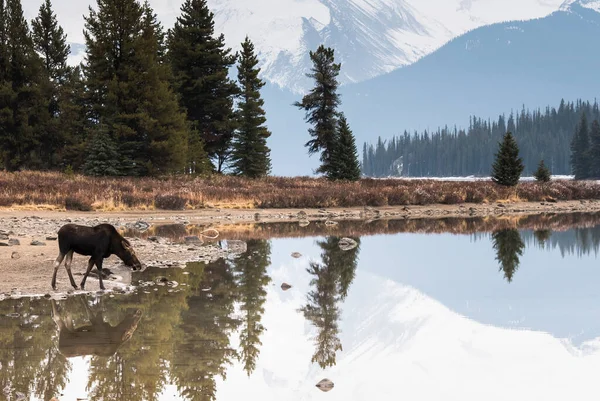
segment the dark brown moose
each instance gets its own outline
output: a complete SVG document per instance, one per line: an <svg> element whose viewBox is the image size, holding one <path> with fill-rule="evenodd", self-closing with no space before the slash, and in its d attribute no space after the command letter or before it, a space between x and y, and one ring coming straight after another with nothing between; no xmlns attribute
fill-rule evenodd
<svg viewBox="0 0 600 401"><path fill-rule="evenodd" d="M102 224L92 227L73 224L66 224L60 228L58 232L59 254L54 264L54 271L52 279L52 288L56 291L56 277L59 266L66 257L65 266L72 286L76 289L78 288L74 280L71 270L71 265L74 252L83 255L90 256L87 269L81 282L81 289L84 289L86 280L92 269L95 263L98 271L100 289L105 289L102 278L102 267L103 259L108 257L114 254L120 258L126 265L131 267L135 270L141 270L142 266L129 242L118 233L115 227L109 224Z"/></svg>
<svg viewBox="0 0 600 401"><path fill-rule="evenodd" d="M63 315L58 311L56 300L51 300L53 317L59 331L59 340L58 349L66 358L89 355L107 357L114 355L123 344L130 339L135 331L142 316L142 311L139 309L125 317L118 325L113 327L109 323L105 322L101 311L94 315L86 301L84 303L90 325L75 327L70 312Z"/></svg>

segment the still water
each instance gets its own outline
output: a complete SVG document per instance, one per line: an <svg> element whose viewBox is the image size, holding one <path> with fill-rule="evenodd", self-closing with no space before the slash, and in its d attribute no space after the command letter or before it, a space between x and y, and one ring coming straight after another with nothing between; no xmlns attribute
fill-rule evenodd
<svg viewBox="0 0 600 401"><path fill-rule="evenodd" d="M580 218L578 228L564 228L557 232L537 224L536 230L505 227L488 233L478 233L470 221L461 222L463 234L451 234L437 228L414 233L401 229L364 230L349 224L305 238L295 229L266 238L271 226L258 228L254 239L247 238L247 252L239 257L210 264L190 264L184 269L149 268L133 277L139 288L134 294L77 296L62 300L26 298L0 301L0 399L63 400L323 400L508 400L596 400L600 391L600 271L597 258L600 241L600 224ZM359 245L351 249L338 246L341 237L350 235ZM336 385L327 393L314 386L325 377ZM289 291L282 290L281 283L291 284Z"/></svg>

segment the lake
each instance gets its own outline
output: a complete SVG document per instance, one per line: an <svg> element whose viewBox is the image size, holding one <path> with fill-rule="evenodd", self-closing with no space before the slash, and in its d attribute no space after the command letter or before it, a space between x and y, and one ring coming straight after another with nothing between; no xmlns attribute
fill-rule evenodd
<svg viewBox="0 0 600 401"><path fill-rule="evenodd" d="M597 399L600 364L600 269L597 262L600 245L600 217L594 214L504 219L343 222L333 228L317 224L300 228L297 224L259 225L227 234L228 239L244 239L248 248L241 256L209 264L191 263L184 269L149 268L132 276L138 288L133 294L92 294L53 299L40 297L7 299L0 302L0 399L63 400L278 400L517 400ZM335 387L326 393L315 386L324 378L333 381Z"/></svg>

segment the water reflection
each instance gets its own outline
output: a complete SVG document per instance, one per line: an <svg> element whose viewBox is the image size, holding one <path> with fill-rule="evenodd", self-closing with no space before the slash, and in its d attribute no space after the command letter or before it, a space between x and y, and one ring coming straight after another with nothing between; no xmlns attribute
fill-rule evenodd
<svg viewBox="0 0 600 401"><path fill-rule="evenodd" d="M500 264L500 270L504 272L504 276L509 283L512 282L513 276L519 265L519 257L522 256L525 245L517 229L505 229L503 230L495 231L492 235L493 248L496 250L496 259Z"/></svg>
<svg viewBox="0 0 600 401"><path fill-rule="evenodd" d="M563 354L596 353L592 340L600 336L600 312L594 270L572 271L561 276L554 270L563 267L557 249L575 266L593 265L592 254L600 242L600 230L580 220L576 229L564 231L563 221L507 220L500 223L462 221L463 228L484 223L492 231L476 236L427 235L415 234L360 236L365 223L358 223L346 233L336 228L323 228L337 233L304 239L247 239L247 251L237 257L210 264L192 263L184 269L149 268L133 274L133 283L140 288L133 294L71 297L63 300L25 298L0 301L0 387L11 401L24 394L43 401L64 393L71 400L80 395L90 400L225 400L263 396L268 399L315 399L315 384L326 376L335 382L335 388L326 395L335 399L395 399L409 387L432 392L438 382L451 394L459 394L458 388L489 369L507 372L522 365L534 370L564 363ZM340 242L345 234L356 242L355 248ZM492 380L481 382L508 397ZM293 288L284 292L279 285L286 280ZM406 380L398 387L392 377L400 375ZM469 376L455 366L465 361ZM297 259L290 256L295 250L305 256ZM401 227L387 221L388 229ZM581 257L581 264L576 264L574 255ZM189 234L176 228L176 235ZM544 366L535 365L544 356Z"/></svg>
<svg viewBox="0 0 600 401"><path fill-rule="evenodd" d="M336 352L342 350L342 345L339 338L339 329L340 309L339 305L347 296L349 288L355 277L360 247L360 238L352 238L359 245L349 250L342 250L339 243L341 238L335 237L329 237L324 240L317 241L317 245L322 249L322 263L316 262L311 262L307 270L312 278L310 282L311 289L307 297L307 303L301 309L305 318L311 322L317 330L317 334L314 338L316 349L310 361L318 363L321 368L336 365Z"/></svg>
<svg viewBox="0 0 600 401"><path fill-rule="evenodd" d="M120 346L132 337L142 316L142 311L138 309L129 313L115 326L105 321L101 306L95 313L84 299L80 297L88 320L82 325L75 326L73 315L70 311L60 311L56 301L51 299L52 313L53 319L58 329L58 351L67 358L71 357L92 355L106 357L114 355Z"/></svg>

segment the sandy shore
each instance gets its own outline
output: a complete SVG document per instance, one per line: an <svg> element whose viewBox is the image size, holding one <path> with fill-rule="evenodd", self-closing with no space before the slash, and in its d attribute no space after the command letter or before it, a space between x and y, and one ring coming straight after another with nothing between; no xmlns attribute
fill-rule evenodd
<svg viewBox="0 0 600 401"><path fill-rule="evenodd" d="M325 209L212 209L189 211L68 212L37 210L0 210L0 298L18 294L61 295L70 290L65 269L61 266L58 276L58 292L53 292L50 287L52 264L58 253L58 244L55 238L59 227L69 222L87 225L93 225L105 222L121 227L132 227L140 221L153 225L174 223L178 224L215 225L257 222L284 222L392 219L418 219L427 218L501 216L549 213L600 212L600 201L572 201L553 203L507 203L366 208ZM241 251L238 249L223 249L213 244L189 244L172 242L164 239L136 239L131 240L138 256L146 265L159 266L182 266L189 261L210 261ZM105 261L104 265L114 273L110 280L105 280L106 287L119 290L128 288L131 278L130 271L114 256ZM73 261L73 271L78 282L87 264L87 257L76 255ZM87 291L98 291L98 282L90 277L86 286ZM7 246L10 239L19 241L19 245ZM43 243L34 246L35 241Z"/></svg>

